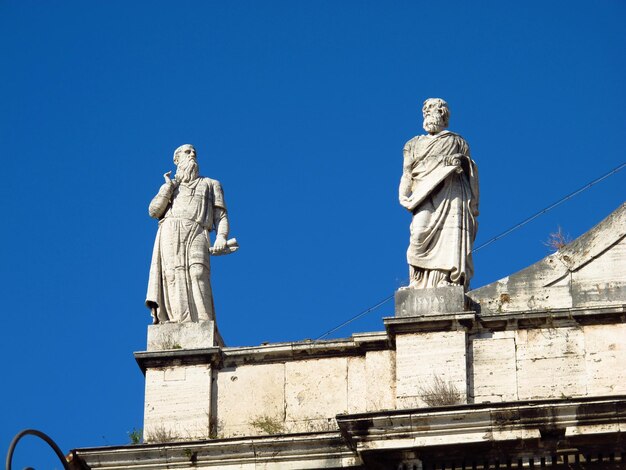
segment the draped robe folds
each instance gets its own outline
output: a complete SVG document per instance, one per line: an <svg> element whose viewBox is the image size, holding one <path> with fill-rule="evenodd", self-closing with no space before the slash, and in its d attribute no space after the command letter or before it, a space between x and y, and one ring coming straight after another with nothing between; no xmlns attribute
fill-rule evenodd
<svg viewBox="0 0 626 470"><path fill-rule="evenodd" d="M413 216L410 228L410 242L407 252L407 262L418 275L412 279L414 287L435 287L449 283L463 285L466 289L473 274L472 247L476 235L479 197L477 168L469 155L469 146L461 136L447 130L437 134L417 136L406 143L404 150L404 173L400 188L400 198L415 195L415 200L422 200L412 210ZM455 165L449 165L444 158L460 154L462 173L457 173Z"/></svg>
<svg viewBox="0 0 626 470"><path fill-rule="evenodd" d="M220 227L219 233L227 235L228 227L223 192L219 182L208 178L200 177L188 183L180 183L175 189L170 185L164 184L150 206L150 212L152 216L160 219L151 262L146 303L149 308L156 308L158 322L178 322L215 320L215 314L210 279L210 245L209 232Z"/></svg>

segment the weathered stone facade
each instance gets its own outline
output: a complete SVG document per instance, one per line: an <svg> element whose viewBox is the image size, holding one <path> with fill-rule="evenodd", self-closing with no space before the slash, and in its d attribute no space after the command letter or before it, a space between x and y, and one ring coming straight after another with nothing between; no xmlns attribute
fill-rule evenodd
<svg viewBox="0 0 626 470"><path fill-rule="evenodd" d="M144 432L149 444L73 451L90 468L225 468L229 469L376 468L403 469L434 468L514 468L548 467L623 468L622 457L626 451L622 436L626 428L626 203L595 228L549 257L522 271L490 285L468 292L462 311L423 311L424 302L413 299L392 318L384 319L386 332L355 334L348 339L286 343L234 348L195 343L193 348L163 349L156 342L135 357L146 376L146 394ZM433 395L446 395L451 402L433 405Z"/></svg>

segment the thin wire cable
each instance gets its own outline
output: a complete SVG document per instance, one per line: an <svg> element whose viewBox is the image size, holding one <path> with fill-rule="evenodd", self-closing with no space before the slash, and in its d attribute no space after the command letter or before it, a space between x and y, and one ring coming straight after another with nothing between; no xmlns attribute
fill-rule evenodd
<svg viewBox="0 0 626 470"><path fill-rule="evenodd" d="M375 310L386 303L394 297L394 293L373 306L367 309L347 320L341 324L328 331L322 335L315 339L316 342L336 331L340 329L354 321L370 312Z"/></svg>
<svg viewBox="0 0 626 470"><path fill-rule="evenodd" d="M527 224L542 215L591 187L612 175L618 172L626 166L626 161L609 172L567 195L524 220L508 229L472 250L472 253L474 253Z"/></svg>
<svg viewBox="0 0 626 470"><path fill-rule="evenodd" d="M490 239L476 248L472 250L472 254L511 233L558 206L568 200L623 169L626 165L626 161L602 176L593 180L582 187L567 195L556 202L551 204L528 218ZM324 338L347 325L382 306L394 297L394 293L381 301L347 320L318 337L315 341L318 341Z"/></svg>

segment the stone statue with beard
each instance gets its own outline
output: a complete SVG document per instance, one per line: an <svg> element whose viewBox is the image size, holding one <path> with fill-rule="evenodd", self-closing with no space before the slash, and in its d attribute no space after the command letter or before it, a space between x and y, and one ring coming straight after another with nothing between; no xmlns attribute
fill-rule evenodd
<svg viewBox="0 0 626 470"><path fill-rule="evenodd" d="M177 168L174 180L170 179L171 172L164 174L165 182L149 205L149 215L159 220L159 226L154 246L150 271L146 305L151 309L154 323L215 321L214 305L210 280L210 254L222 254L229 250L227 242L229 226L222 188L218 181L200 176L194 146L186 144L179 147L174 154L174 162ZM209 234L212 230L216 232L214 244L211 248Z"/></svg>
<svg viewBox="0 0 626 470"><path fill-rule="evenodd" d="M410 242L407 252L407 259L410 270L410 287L422 289L456 285L463 286L466 291L473 273L472 248L477 230L479 192L477 166L471 158L468 144L460 135L445 130L448 126L450 113L446 102L438 97L425 100L423 107L423 128L428 134L415 137L407 142L403 150L404 157L403 172L399 189L399 203L413 214L410 229Z"/></svg>

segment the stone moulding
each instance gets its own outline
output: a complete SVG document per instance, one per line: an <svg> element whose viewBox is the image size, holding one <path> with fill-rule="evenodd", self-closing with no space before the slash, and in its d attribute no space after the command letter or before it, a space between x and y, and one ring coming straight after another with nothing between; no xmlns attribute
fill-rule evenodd
<svg viewBox="0 0 626 470"><path fill-rule="evenodd" d="M387 335L380 333L361 335L355 335L351 338L321 341L307 341L287 343L270 344L253 347L223 348L222 352L224 365L228 367L239 365L257 363L269 363L309 359L316 359L332 357L358 356L362 355L367 351L384 350L389 348Z"/></svg>
<svg viewBox="0 0 626 470"><path fill-rule="evenodd" d="M622 323L626 322L626 304L617 304L612 306L567 308L562 308L532 312L516 313L486 314L479 316L481 327L499 330L510 329L522 329L586 325Z"/></svg>
<svg viewBox="0 0 626 470"><path fill-rule="evenodd" d="M467 330L473 328L477 321L477 316L475 312L460 312L456 313L449 313L438 315L428 315L409 317L391 317L383 319L387 333L392 341L395 339L395 335L399 333L409 333L435 331L450 331Z"/></svg>
<svg viewBox="0 0 626 470"><path fill-rule="evenodd" d="M316 359L332 357L359 356L368 351L380 351L389 349L390 345L387 335L383 332L357 334L350 338L325 341L307 341L287 343L276 343L252 347L241 347L223 348L217 347L200 349L135 352L134 356L138 364L144 373L147 367L170 367L176 365L210 364L216 367L230 367L249 364L264 364L307 359Z"/></svg>
<svg viewBox="0 0 626 470"><path fill-rule="evenodd" d="M469 333L476 333L491 331L543 328L550 328L599 324L614 324L626 322L626 304L618 304L612 306L594 307L564 308L529 312L497 313L480 314L475 312L465 312L437 315L426 315L411 317L389 317L383 319L390 342L394 342L396 334L436 331L452 331L465 330Z"/></svg>
<svg viewBox="0 0 626 470"><path fill-rule="evenodd" d="M535 459L554 459L573 451L603 452L606 448L618 453L624 451L620 436L626 431L626 395L609 397L591 397L569 400L555 399L396 410L340 415L336 417L340 430L296 434L192 441L169 443L75 449L71 452L78 468L87 469L153 468L239 468L246 465L268 468L368 468L369 463L386 464L385 468L397 468L398 463L410 458L424 460L426 468L434 468L433 462L443 463L461 459L470 462L474 459L499 462ZM462 468L450 465L444 468Z"/></svg>
<svg viewBox="0 0 626 470"><path fill-rule="evenodd" d="M220 347L212 347L203 349L183 350L151 351L147 352L135 352L134 356L137 363L145 375L147 368L153 368L170 367L184 365L189 365L208 364L216 367L220 364L221 358Z"/></svg>
<svg viewBox="0 0 626 470"><path fill-rule="evenodd" d="M626 395L611 397L589 397L577 399L539 400L468 405L437 408L387 411L337 416L337 423L347 443L366 460L362 454L375 451L393 451L432 447L441 445L469 447L487 442L533 442L535 446L546 447L550 441L564 450L570 444L574 447L583 436L588 443L591 435L596 443L614 444L626 430Z"/></svg>
<svg viewBox="0 0 626 470"><path fill-rule="evenodd" d="M392 317L383 319L387 332L382 332L354 335L350 338L326 341L310 341L287 343L278 343L251 347L213 348L134 352L135 359L143 372L149 367L170 367L178 365L209 364L216 368L237 366L247 364L265 364L296 360L346 356L359 356L368 351L381 351L395 348L395 335L400 334L435 331L453 331L464 330L471 334L493 331L576 326L599 324L609 324L626 323L626 305L620 304L613 306L557 309L524 313L480 314L471 312L413 317Z"/></svg>
<svg viewBox="0 0 626 470"><path fill-rule="evenodd" d="M243 468L240 466L271 465L263 468L303 468L301 464L306 463L306 468L336 468L361 466L359 459L345 443L340 433L336 431L324 433L221 439L203 441L125 446L115 446L99 448L86 448L71 451L76 460L85 464L82 468L97 469L146 468L155 469L178 468Z"/></svg>

